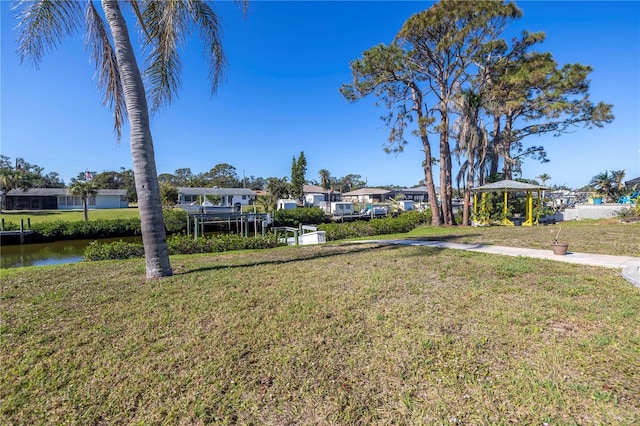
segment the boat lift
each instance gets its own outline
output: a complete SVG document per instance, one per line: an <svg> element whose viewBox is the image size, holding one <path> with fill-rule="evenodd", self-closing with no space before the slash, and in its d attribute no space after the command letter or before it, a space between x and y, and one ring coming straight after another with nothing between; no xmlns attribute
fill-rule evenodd
<svg viewBox="0 0 640 426"><path fill-rule="evenodd" d="M202 213L187 213L187 235L190 236L193 230L194 240L200 236L204 235L204 226L208 224L227 224L230 230L233 223L239 233L246 237L249 237L249 224L253 222L254 236L258 236L258 227L260 227L262 236L266 236L266 229L273 221L270 214L266 213L245 213L241 212L237 213L219 212L206 212Z"/></svg>

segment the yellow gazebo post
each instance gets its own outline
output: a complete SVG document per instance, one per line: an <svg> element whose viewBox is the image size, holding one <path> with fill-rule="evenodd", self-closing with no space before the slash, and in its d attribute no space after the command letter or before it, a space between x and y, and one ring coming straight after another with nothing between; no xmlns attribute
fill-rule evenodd
<svg viewBox="0 0 640 426"><path fill-rule="evenodd" d="M526 203L525 208L526 220L527 221L523 222L522 226L532 226L533 224L533 200L532 193L531 191L527 191L526 196Z"/></svg>
<svg viewBox="0 0 640 426"><path fill-rule="evenodd" d="M473 224L476 226L485 226L489 224L487 211L486 200L486 196L485 192L482 192L481 195L480 210L478 215L477 192L474 192L474 217Z"/></svg>
<svg viewBox="0 0 640 426"><path fill-rule="evenodd" d="M473 205L473 224L475 225L478 220L477 209L477 192L474 191L473 198L474 196Z"/></svg>
<svg viewBox="0 0 640 426"><path fill-rule="evenodd" d="M509 214L508 207L508 191L504 190L504 203L503 216L502 225L510 226L514 226L513 222L509 220L508 215Z"/></svg>
<svg viewBox="0 0 640 426"><path fill-rule="evenodd" d="M527 191L526 210L526 214L527 220L523 224L523 226L529 226L538 225L539 220L536 214L535 221L533 211L534 211L533 204L533 200L532 191ZM542 197L541 199L540 188L537 191L538 196L537 209L541 209Z"/></svg>

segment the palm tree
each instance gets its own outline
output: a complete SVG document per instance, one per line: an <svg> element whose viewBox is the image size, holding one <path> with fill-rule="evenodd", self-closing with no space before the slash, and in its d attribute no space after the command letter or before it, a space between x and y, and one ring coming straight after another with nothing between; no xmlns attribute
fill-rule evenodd
<svg viewBox="0 0 640 426"><path fill-rule="evenodd" d="M462 223L464 225L469 225L469 207L471 203L470 190L474 183L476 176L476 167L480 166L484 163L489 139L484 123L479 117L479 113L482 102L481 96L470 90L463 90L454 100L455 108L459 115L453 126L457 141L453 152L459 157L466 157L457 178L459 182L466 175L466 180L464 194L464 205Z"/></svg>
<svg viewBox="0 0 640 426"><path fill-rule="evenodd" d="M130 127L130 143L146 261L146 276L152 278L172 275L167 245L153 143L150 127L147 93L151 100L152 111L172 102L180 84L181 61L178 53L182 43L193 29L197 29L205 47L213 93L218 86L225 63L219 33L219 22L216 14L204 0L185 0L167 1L157 0L120 2L116 0L101 0L106 24L93 2L33 0L20 0L15 5L19 22L18 50L23 60L30 59L36 67L44 54L81 26L86 24L87 44L96 67L98 86L104 93L103 102L114 110L116 134L120 137L122 124L128 119ZM133 46L130 39L128 25L120 8L121 4L130 6L139 27L145 54L143 61L147 66L143 73L150 86L145 87Z"/></svg>
<svg viewBox="0 0 640 426"><path fill-rule="evenodd" d="M611 197L613 189L612 186L612 178L607 170L594 176L588 184L595 190L598 195L602 195L606 197Z"/></svg>
<svg viewBox="0 0 640 426"><path fill-rule="evenodd" d="M76 197L80 197L82 201L84 217L85 222L89 221L88 220L88 199L93 195L97 194L97 190L94 185L92 181L73 180L71 185L69 186L68 191L69 195Z"/></svg>
<svg viewBox="0 0 640 426"><path fill-rule="evenodd" d="M625 186L625 181L624 183L625 175L625 170L618 170L616 171L611 171L612 189L612 193L617 197L622 196Z"/></svg>
<svg viewBox="0 0 640 426"><path fill-rule="evenodd" d="M536 177L536 178L540 179L541 183L541 184L544 188L546 181L551 179L551 176L546 173L542 173L542 174Z"/></svg>
<svg viewBox="0 0 640 426"><path fill-rule="evenodd" d="M329 189L330 187L331 182L330 171L326 169L321 169L320 171L319 169L319 174L321 186L325 189Z"/></svg>
<svg viewBox="0 0 640 426"><path fill-rule="evenodd" d="M542 182L541 184L544 188L546 185L545 186L546 181L551 179L551 177L550 175L546 173L542 173L542 174L536 177L537 178ZM544 198L544 189L542 192L542 198Z"/></svg>
<svg viewBox="0 0 640 426"><path fill-rule="evenodd" d="M330 171L326 169L320 169L319 172L320 182L322 187L327 190L326 199L325 209L330 211L331 201L331 180Z"/></svg>
<svg viewBox="0 0 640 426"><path fill-rule="evenodd" d="M256 205L261 208L264 213L267 213L275 211L277 207L277 199L274 195L270 194L266 194L264 195L258 196L256 201Z"/></svg>

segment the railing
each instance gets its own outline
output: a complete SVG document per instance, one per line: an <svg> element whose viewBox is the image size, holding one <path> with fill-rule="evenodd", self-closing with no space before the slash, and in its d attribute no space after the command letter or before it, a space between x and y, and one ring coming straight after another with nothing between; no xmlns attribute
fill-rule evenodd
<svg viewBox="0 0 640 426"><path fill-rule="evenodd" d="M279 240L290 245L311 244L326 242L326 237L324 231L318 231L316 226L304 225L300 224L298 228L284 226L280 227L274 227L273 231L277 239L279 235L283 235ZM304 237L315 233L316 235L315 239L307 241Z"/></svg>

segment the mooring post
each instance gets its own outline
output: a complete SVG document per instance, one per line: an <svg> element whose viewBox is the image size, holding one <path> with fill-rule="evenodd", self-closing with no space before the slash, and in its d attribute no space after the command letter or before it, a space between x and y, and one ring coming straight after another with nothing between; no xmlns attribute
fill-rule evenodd
<svg viewBox="0 0 640 426"><path fill-rule="evenodd" d="M4 231L5 225L5 220L3 217L0 222L0 231Z"/></svg>
<svg viewBox="0 0 640 426"><path fill-rule="evenodd" d="M20 220L20 244L23 244L24 242L24 220L22 217Z"/></svg>
<svg viewBox="0 0 640 426"><path fill-rule="evenodd" d="M29 216L27 219L27 229L31 229L31 224Z"/></svg>

